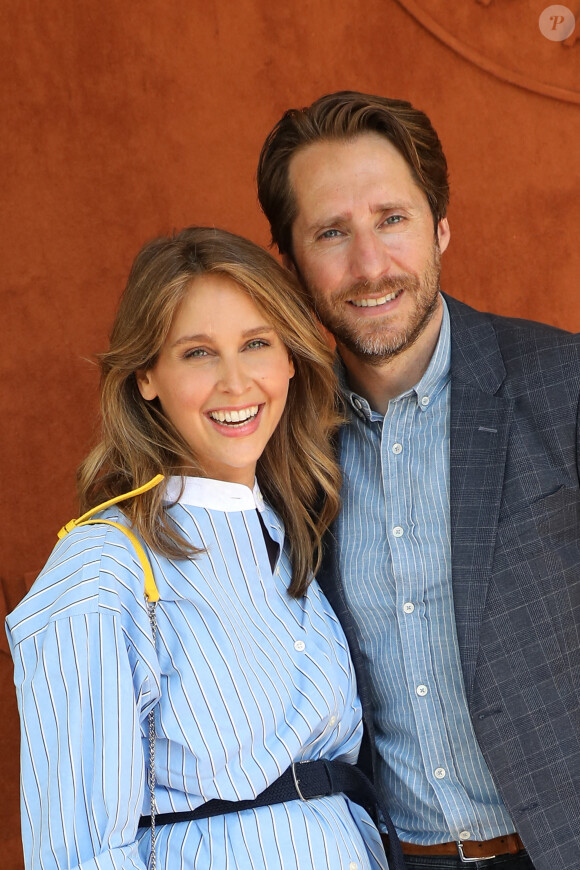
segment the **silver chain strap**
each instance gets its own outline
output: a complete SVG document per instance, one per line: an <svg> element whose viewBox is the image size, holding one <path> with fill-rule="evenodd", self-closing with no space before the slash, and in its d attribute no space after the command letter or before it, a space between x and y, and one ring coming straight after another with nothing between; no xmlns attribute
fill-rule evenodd
<svg viewBox="0 0 580 870"><path fill-rule="evenodd" d="M150 795L151 837L151 846L150 857L148 866L150 870L156 870L156 840L155 817L156 811L155 788L156 783L155 762L155 744L156 740L155 727L155 716L153 707L148 714L149 763L148 783ZM156 646L157 627L156 616L156 607L155 602L147 602L147 607L151 628L154 646Z"/></svg>

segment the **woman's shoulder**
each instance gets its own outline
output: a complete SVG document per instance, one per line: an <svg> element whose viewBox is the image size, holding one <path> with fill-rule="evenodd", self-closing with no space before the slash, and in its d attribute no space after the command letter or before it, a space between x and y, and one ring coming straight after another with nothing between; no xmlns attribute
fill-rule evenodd
<svg viewBox="0 0 580 870"><path fill-rule="evenodd" d="M109 509L94 517L91 524L74 527L58 541L45 566L25 597L6 619L11 642L15 644L26 638L43 631L53 620L80 616L101 611L122 617L128 609L134 610L136 601L145 610L143 568L133 544L121 527L127 528L127 520L119 510Z"/></svg>

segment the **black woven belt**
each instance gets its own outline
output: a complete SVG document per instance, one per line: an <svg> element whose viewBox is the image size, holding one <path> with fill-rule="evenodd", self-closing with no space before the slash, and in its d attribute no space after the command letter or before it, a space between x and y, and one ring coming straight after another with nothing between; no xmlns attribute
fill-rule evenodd
<svg viewBox="0 0 580 870"><path fill-rule="evenodd" d="M379 811L388 833L388 857L390 870L406 870L401 847L394 826L372 783L360 769L354 765L338 761L318 760L293 763L279 778L254 799L238 801L229 801L217 799L210 800L193 810L178 812L155 814L155 826L187 821L192 821L294 800L308 800L338 794L345 794L349 799L363 807L377 823ZM140 817L139 827L151 827L151 815Z"/></svg>

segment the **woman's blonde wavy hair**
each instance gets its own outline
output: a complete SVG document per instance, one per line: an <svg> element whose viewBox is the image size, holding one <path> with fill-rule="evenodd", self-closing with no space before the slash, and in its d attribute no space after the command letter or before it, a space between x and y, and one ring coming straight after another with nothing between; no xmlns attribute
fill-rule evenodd
<svg viewBox="0 0 580 870"><path fill-rule="evenodd" d="M144 484L157 474L205 476L191 449L163 413L158 400L146 401L139 392L135 373L153 368L169 331L175 312L197 276L219 273L233 280L249 295L275 329L288 350L295 368L284 412L256 467L260 490L285 523L293 570L289 593L297 597L303 594L320 563L322 537L339 509L340 472L334 459L331 439L340 420L336 412L336 381L332 366L332 352L324 340L305 297L293 277L264 250L244 238L214 228L190 227L176 234L151 241L143 247L135 259L114 321L109 350L100 357L102 439L78 469L78 490L83 511ZM163 484L121 505L124 512L148 546L169 558L191 558L198 551L182 537L166 512L163 499L165 488Z"/></svg>

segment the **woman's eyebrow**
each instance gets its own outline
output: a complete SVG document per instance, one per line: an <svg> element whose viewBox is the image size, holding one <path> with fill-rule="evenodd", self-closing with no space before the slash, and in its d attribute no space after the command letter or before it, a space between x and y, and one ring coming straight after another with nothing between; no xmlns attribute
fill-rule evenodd
<svg viewBox="0 0 580 870"><path fill-rule="evenodd" d="M196 342L210 342L214 340L214 336L204 333L188 335L178 338L171 346L175 347L185 343ZM268 324L263 324L242 332L242 337L245 338L251 337L255 335L267 333L274 333L275 331L274 327Z"/></svg>

